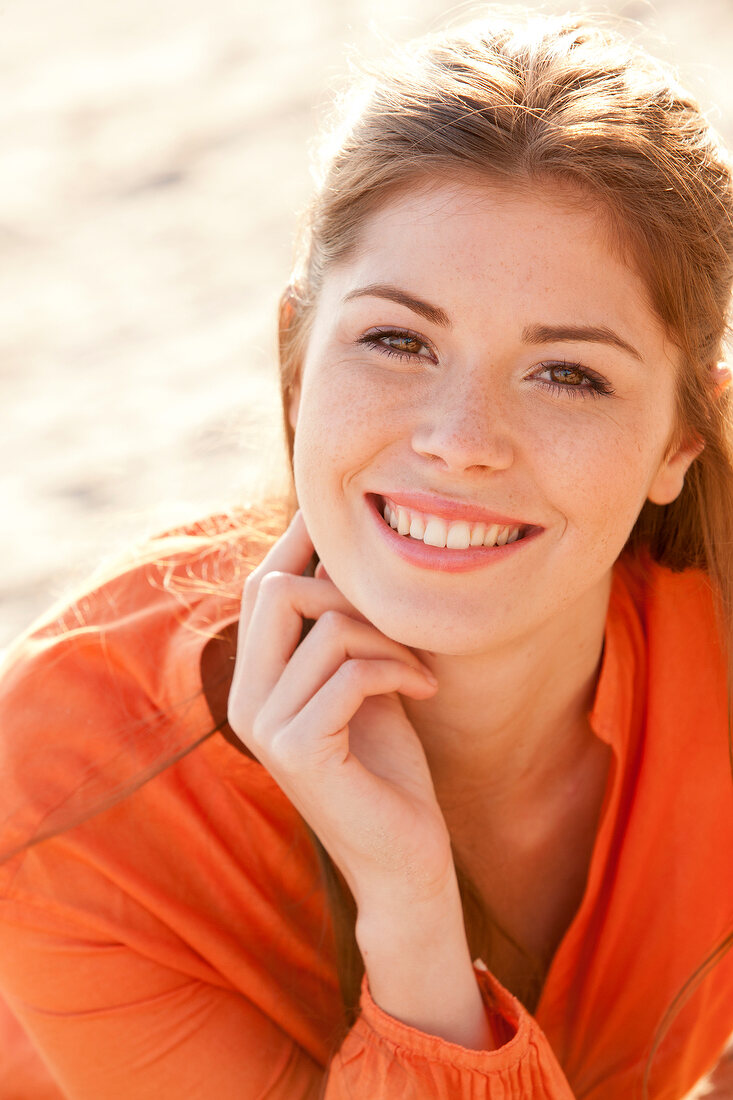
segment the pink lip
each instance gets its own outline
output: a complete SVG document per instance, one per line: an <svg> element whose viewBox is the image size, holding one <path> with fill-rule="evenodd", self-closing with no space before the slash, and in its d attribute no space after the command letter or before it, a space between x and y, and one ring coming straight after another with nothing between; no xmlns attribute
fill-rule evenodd
<svg viewBox="0 0 733 1100"><path fill-rule="evenodd" d="M382 494L381 503L386 499L400 505L450 521L462 520L474 523L481 522L491 525L528 527L527 521L494 513L478 505L457 501L427 493L411 491L405 492L389 492Z"/></svg>
<svg viewBox="0 0 733 1100"><path fill-rule="evenodd" d="M488 547L471 547L461 550L429 546L419 540L400 535L386 523L380 510L382 498L370 493L366 498L377 533L393 553L412 565L420 568L448 573L457 573L485 568L517 553L545 529L538 527L529 528L520 540L502 546ZM413 494L400 494L395 501L407 501Z"/></svg>

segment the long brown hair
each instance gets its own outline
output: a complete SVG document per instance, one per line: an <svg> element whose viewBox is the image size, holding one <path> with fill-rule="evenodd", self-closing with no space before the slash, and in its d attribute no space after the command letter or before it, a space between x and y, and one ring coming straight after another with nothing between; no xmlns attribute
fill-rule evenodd
<svg viewBox="0 0 733 1100"><path fill-rule="evenodd" d="M611 245L643 278L652 306L680 354L675 434L670 450L689 438L704 444L676 501L663 507L647 501L632 532L625 552L648 551L656 561L676 571L695 566L707 571L717 598L722 635L733 654L733 433L729 395L716 392L714 367L723 357L733 276L733 195L728 157L695 100L677 84L673 74L613 30L581 18L507 15L502 12L453 31L432 35L400 49L378 69L372 69L341 104L326 139L316 191L302 223L293 277L280 305L280 371L286 435L292 463L293 434L286 412L298 377L324 272L355 251L365 219L410 182L429 177L461 174L520 187L555 181L580 193L605 214ZM354 905L328 856L314 835L334 921L346 1026L356 1017L363 966L354 940ZM492 943L505 934L486 910L464 869L457 863L469 947L491 966ZM535 1006L542 983L541 963L534 959L534 972L521 996L528 1008Z"/></svg>

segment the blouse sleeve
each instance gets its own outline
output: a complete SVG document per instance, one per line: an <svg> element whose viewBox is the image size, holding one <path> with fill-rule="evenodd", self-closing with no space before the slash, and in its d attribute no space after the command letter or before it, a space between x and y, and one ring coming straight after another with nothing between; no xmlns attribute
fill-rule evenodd
<svg viewBox="0 0 733 1100"><path fill-rule="evenodd" d="M384 1100L422 1100L427 1096L440 1100L526 1100L541 1097L545 1100L572 1100L573 1095L548 1041L530 1014L495 979L479 959L473 965L495 1038L499 1045L492 1051L470 1050L435 1036L423 1033L385 1013L372 999L366 974L362 982L360 1015L331 1064L324 1100L352 1100L363 1097L378 1097Z"/></svg>
<svg viewBox="0 0 733 1100"><path fill-rule="evenodd" d="M0 986L8 1004L42 1056L50 1077L70 1100L216 1100L319 1100L325 1071L245 995L189 976L145 957L125 945L101 941L93 930L62 928L54 914L6 903L0 907ZM47 1100L37 1074L29 1078L31 1091L22 1093L23 1100Z"/></svg>
<svg viewBox="0 0 733 1100"><path fill-rule="evenodd" d="M470 1050L417 1030L389 1016L372 1001L366 976L362 985L360 1015L326 1070L257 1007L257 990L250 996L184 975L121 944L103 942L93 929L63 927L56 914L6 900L0 908L0 984L13 1010L41 1052L53 1078L71 1100L174 1100L201 1100L210 1096L230 1100L419 1100L428 1096L437 1100L572 1100L572 1093L543 1034L523 1007L477 962L474 970L501 1046L489 1052Z"/></svg>

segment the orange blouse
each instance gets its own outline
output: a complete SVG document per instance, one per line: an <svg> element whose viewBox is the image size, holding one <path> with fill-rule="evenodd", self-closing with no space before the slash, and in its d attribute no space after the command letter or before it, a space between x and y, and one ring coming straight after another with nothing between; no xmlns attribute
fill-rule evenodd
<svg viewBox="0 0 733 1100"><path fill-rule="evenodd" d="M0 985L7 1004L0 1011L0 1096L25 1100L200 1100L204 1098L316 1100L338 1031L340 1004L332 931L315 856L302 820L267 772L216 733L201 687L200 658L206 639L236 619L243 577L284 527L280 513L252 513L232 523L221 519L165 535L19 641L7 660L2 681L0 852L11 854L0 867ZM329 1062L325 1100L461 1100L531 1098L609 1100L637 1097L658 1026L675 997L733 927L733 785L728 756L726 669L717 636L709 585L705 575L621 562L615 568L601 672L590 720L594 733L612 746L613 759L583 900L553 959L534 1017L477 962L475 975L504 1044L492 1051L468 1050L391 1018L372 1000L365 976L359 1018ZM716 1061L733 1029L733 951L727 952L680 1003L653 1059L648 1095L655 1100L679 1100ZM115 802L120 790L137 776L138 788ZM178 754L178 761L154 775L159 760Z"/></svg>

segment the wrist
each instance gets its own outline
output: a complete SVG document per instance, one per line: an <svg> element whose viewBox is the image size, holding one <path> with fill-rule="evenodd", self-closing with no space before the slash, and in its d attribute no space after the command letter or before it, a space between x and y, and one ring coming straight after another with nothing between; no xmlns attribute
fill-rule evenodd
<svg viewBox="0 0 733 1100"><path fill-rule="evenodd" d="M495 1049L489 1018L474 971L468 947L459 896L456 888L455 895L449 891L432 905L399 910L393 905L382 911L370 910L357 920L356 938L363 958L372 1000L387 1014L425 1033L437 1036L470 1049L489 1050Z"/></svg>
<svg viewBox="0 0 733 1100"><path fill-rule="evenodd" d="M402 952L397 955L379 950L365 953L364 960L369 993L374 1003L387 1015L422 1033L439 1038L470 1050L492 1051L498 1046L491 1022L491 1011L485 1003L465 942L461 945L451 946L435 943L419 956L408 957Z"/></svg>
<svg viewBox="0 0 733 1100"><path fill-rule="evenodd" d="M355 927L355 935L370 981L370 987L383 985L386 977L393 986L409 986L423 984L428 970L432 979L436 974L465 969L471 965L458 890L447 889L426 902L404 904L393 895L382 900L372 896L369 904L359 909Z"/></svg>
<svg viewBox="0 0 733 1100"><path fill-rule="evenodd" d="M433 888L429 894L416 895L411 889L389 883L380 888L363 891L357 899L356 939L361 949L385 947L392 942L398 950L403 944L434 944L436 936L444 937L450 932L460 929L461 936L465 936L462 905L454 867L445 882Z"/></svg>

